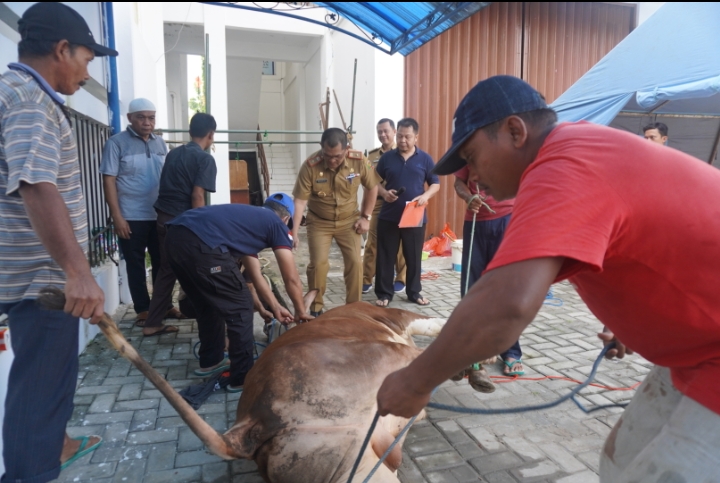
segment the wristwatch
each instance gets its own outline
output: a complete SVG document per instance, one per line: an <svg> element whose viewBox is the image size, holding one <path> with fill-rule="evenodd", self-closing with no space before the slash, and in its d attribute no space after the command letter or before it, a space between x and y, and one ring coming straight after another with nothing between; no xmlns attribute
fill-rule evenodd
<svg viewBox="0 0 720 483"><path fill-rule="evenodd" d="M361 214L361 217L367 219L369 221L371 221L372 217L372 215Z"/></svg>

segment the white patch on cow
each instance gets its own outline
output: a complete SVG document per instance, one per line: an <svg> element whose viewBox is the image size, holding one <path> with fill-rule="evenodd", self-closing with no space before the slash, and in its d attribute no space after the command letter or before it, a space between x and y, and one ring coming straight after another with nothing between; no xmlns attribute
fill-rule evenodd
<svg viewBox="0 0 720 483"><path fill-rule="evenodd" d="M411 321L407 329L408 335L419 335L433 337L437 337L448 319L440 318L431 318L427 319L423 318Z"/></svg>
<svg viewBox="0 0 720 483"><path fill-rule="evenodd" d="M399 335L389 328L387 328L388 331L390 335L388 341L398 343L406 345L410 345L408 342L403 336Z"/></svg>

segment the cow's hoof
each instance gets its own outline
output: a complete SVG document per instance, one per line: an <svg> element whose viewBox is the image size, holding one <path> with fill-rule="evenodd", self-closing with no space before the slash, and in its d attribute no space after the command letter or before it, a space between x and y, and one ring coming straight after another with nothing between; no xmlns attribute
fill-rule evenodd
<svg viewBox="0 0 720 483"><path fill-rule="evenodd" d="M465 375L465 370L462 370L462 371L455 375L450 378L450 380L455 381L459 381L463 379Z"/></svg>
<svg viewBox="0 0 720 483"><path fill-rule="evenodd" d="M485 369L476 370L468 369L467 372L470 385L475 390L479 392L487 393L491 393L495 391L495 386L490 379L489 375Z"/></svg>

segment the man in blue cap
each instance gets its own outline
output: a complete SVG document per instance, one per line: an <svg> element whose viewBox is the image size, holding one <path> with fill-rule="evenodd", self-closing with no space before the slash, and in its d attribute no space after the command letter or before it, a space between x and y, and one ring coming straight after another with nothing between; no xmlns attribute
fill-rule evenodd
<svg viewBox="0 0 720 483"><path fill-rule="evenodd" d="M616 342L607 357L624 357L630 347L655 364L610 434L600 459L600 481L610 483L673 481L696 482L717 481L720 458L720 385L712 382L720 378L720 298L717 294L717 275L720 271L720 171L688 155L646 141L629 133L584 122L557 124L557 118L538 92L521 80L510 76L498 76L479 82L458 105L453 122L453 145L436 166L437 174L450 175L468 164L471 180L497 200L516 198L513 217L498 251L485 272L464 297L433 344L406 368L388 376L378 392L379 414L415 415L426 405L435 387L473 361L484 359L508 349L537 315L551 284L568 278L589 308L609 330L598 335L605 344ZM682 203L667 195L667 186L684 186Z"/></svg>
<svg viewBox="0 0 720 483"><path fill-rule="evenodd" d="M291 197L282 192L269 196L263 207L239 204L215 205L189 210L167 223L168 232L166 250L169 264L196 311L200 344L200 368L194 373L202 377L212 375L230 368L229 392L242 392L245 377L253 362L253 299L236 261L241 261L245 274L253 284L260 300L268 304L276 319L284 323L292 321L293 317L277 302L260 272L258 253L267 248L273 249L288 294L294 307L294 322L312 320L304 307L302 287L292 252L292 240L289 234L294 212L294 203ZM224 356L226 328L229 341L229 359Z"/></svg>
<svg viewBox="0 0 720 483"><path fill-rule="evenodd" d="M14 359L9 375L3 427L3 452L5 471L2 481L43 483L57 478L61 469L99 446L101 438L97 436L70 439L64 429L73 412L73 398L78 376L78 333L80 316L96 324L104 312L104 294L92 275L86 255L88 240L87 217L76 144L62 95L72 95L89 80L88 65L96 56L117 55L116 51L97 44L86 22L75 10L60 3L37 3L26 10L19 21L18 62L9 65L10 70L0 76L0 248L0 312L8 315ZM35 301L41 289L48 285L64 287L66 299L65 313L43 310Z"/></svg>

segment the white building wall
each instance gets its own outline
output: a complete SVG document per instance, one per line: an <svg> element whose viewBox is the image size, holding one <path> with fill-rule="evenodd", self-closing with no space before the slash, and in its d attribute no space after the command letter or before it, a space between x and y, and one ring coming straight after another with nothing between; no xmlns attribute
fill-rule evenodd
<svg viewBox="0 0 720 483"><path fill-rule="evenodd" d="M284 112L284 102L283 89L285 66L285 62L275 62L275 75L261 75L260 105L259 114L259 125L261 130L281 130L285 129L284 124L285 119ZM266 140L271 141L283 141L285 137L281 134L269 134Z"/></svg>
<svg viewBox="0 0 720 483"><path fill-rule="evenodd" d="M261 73L263 61L259 60L228 57L227 64L228 115L230 129L245 130L256 130L259 122L259 114L261 110L261 99L262 79ZM230 135L230 140L254 141L257 136L248 134L244 135ZM255 145L248 145L244 148L239 146L239 150L253 150Z"/></svg>
<svg viewBox="0 0 720 483"><path fill-rule="evenodd" d="M216 14L207 14L207 10L212 7L205 4L206 13L204 17L205 32L209 34L209 43L208 54L210 66L209 81L211 93L208 109L210 113L216 120L218 130L229 130L228 82L225 16ZM212 153L217 165L216 192L211 194L211 204L225 204L230 203L229 161L229 149L227 144L219 143L214 145ZM219 141L228 141L228 134L216 134L215 139Z"/></svg>

